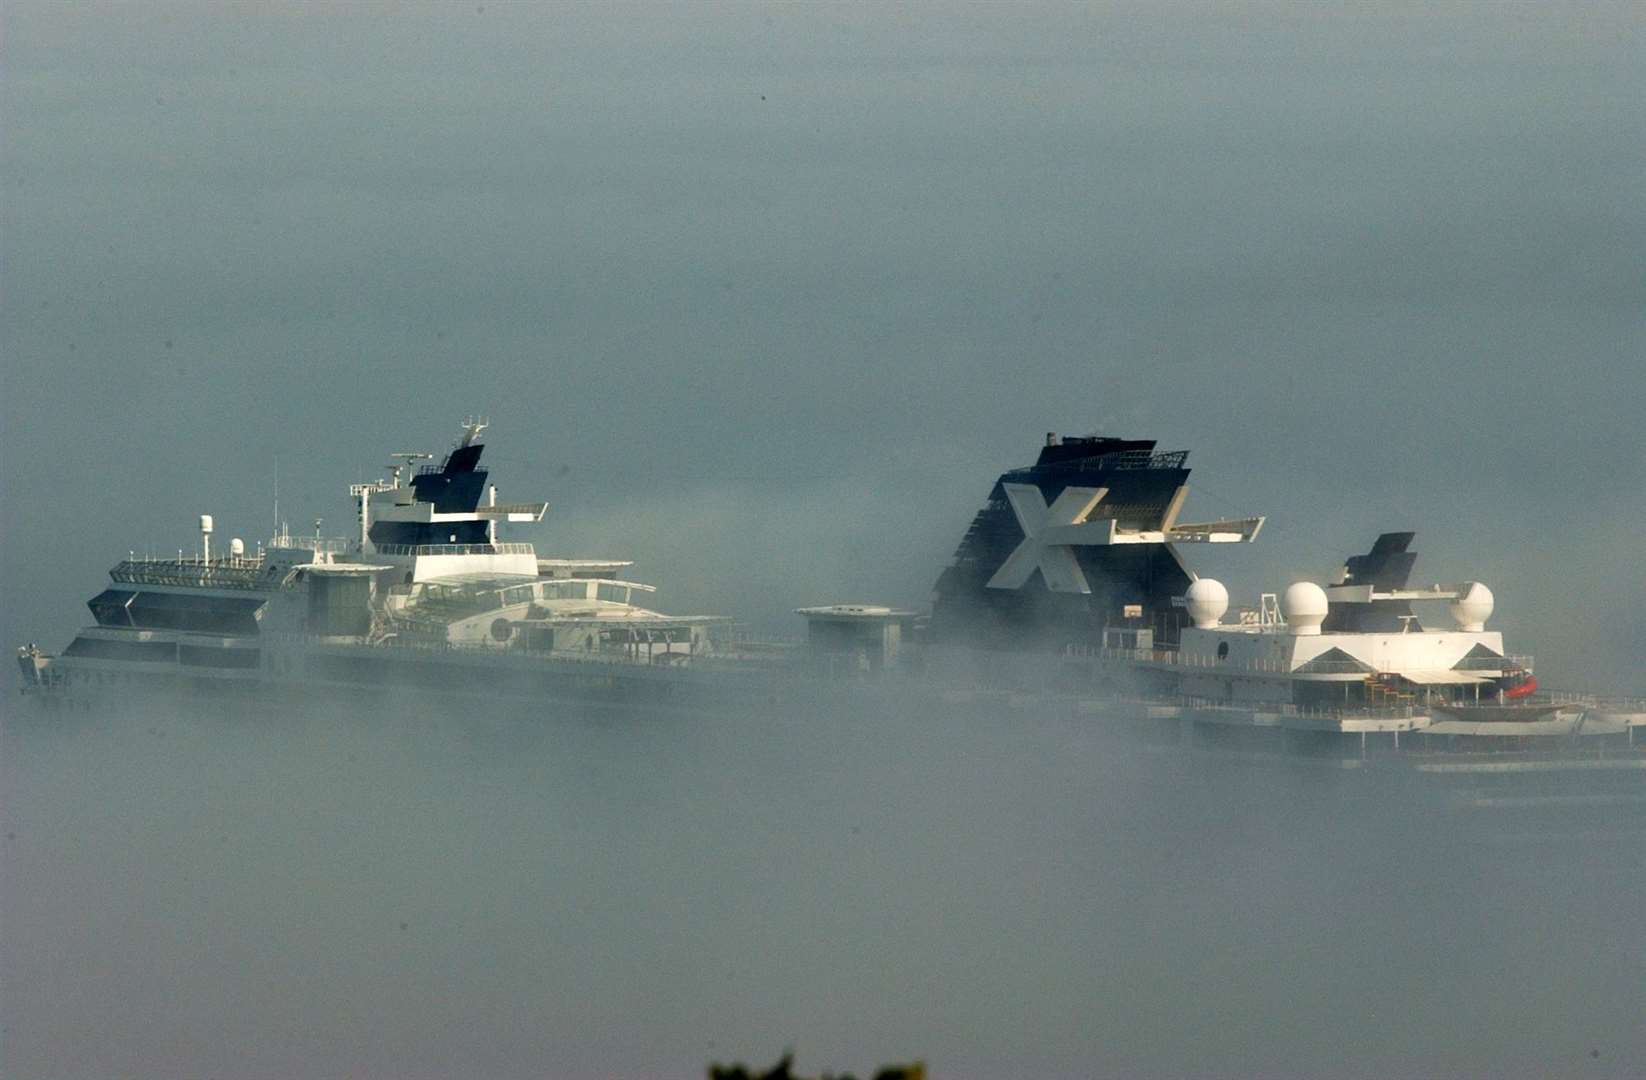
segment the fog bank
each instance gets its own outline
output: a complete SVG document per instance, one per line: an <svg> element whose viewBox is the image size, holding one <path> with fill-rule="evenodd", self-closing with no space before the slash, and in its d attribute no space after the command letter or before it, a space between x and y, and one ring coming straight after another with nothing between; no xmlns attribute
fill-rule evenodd
<svg viewBox="0 0 1646 1080"><path fill-rule="evenodd" d="M1025 714L906 717L851 713L646 720L510 711L441 714L404 701L376 710L126 712L45 722L9 718L4 729L4 1059L10 1076L697 1076L710 1059L772 1059L792 1045L803 1069L867 1072L875 1063L924 1057L936 1076L1624 1076L1646 1059L1638 1009L1646 963L1632 913L1646 879L1646 820L1634 811L1545 812L1473 806L1470 794L1290 765L1157 753L1103 734L1103 720Z"/></svg>

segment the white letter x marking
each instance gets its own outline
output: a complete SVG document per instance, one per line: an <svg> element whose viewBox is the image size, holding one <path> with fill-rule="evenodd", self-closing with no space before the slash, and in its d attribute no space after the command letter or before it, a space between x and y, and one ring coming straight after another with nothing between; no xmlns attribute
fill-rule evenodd
<svg viewBox="0 0 1646 1080"><path fill-rule="evenodd" d="M1026 537L986 583L988 588L1020 589L1038 567L1049 590L1056 592L1090 594L1091 588L1071 549L1071 544L1106 544L1112 535L1113 521L1087 523L1087 517L1107 493L1107 488L1068 487L1063 490L1048 508L1038 486L1006 483L1002 486Z"/></svg>

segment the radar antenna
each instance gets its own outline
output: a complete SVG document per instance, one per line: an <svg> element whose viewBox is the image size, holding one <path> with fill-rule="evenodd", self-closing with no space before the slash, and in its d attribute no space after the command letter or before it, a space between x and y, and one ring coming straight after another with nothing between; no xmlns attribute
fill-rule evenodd
<svg viewBox="0 0 1646 1080"><path fill-rule="evenodd" d="M396 452L389 455L392 459L402 459L388 465L392 472L392 487L399 488L402 472L408 470L417 461L433 458L433 454L421 452Z"/></svg>

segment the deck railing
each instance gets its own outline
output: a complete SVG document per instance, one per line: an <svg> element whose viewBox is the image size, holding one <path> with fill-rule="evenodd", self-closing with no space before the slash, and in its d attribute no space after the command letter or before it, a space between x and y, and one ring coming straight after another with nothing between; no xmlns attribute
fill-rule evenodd
<svg viewBox="0 0 1646 1080"><path fill-rule="evenodd" d="M1455 671L1502 672L1517 669L1532 673L1534 669L1534 657L1530 655L1507 655L1503 656L1491 656L1469 657L1455 665Z"/></svg>
<svg viewBox="0 0 1646 1080"><path fill-rule="evenodd" d="M1056 467L1067 467L1082 471L1101 470L1157 469L1178 469L1183 467L1188 455L1188 450L1172 451L1155 451L1133 450L1107 454L1096 457L1055 463Z"/></svg>
<svg viewBox="0 0 1646 1080"><path fill-rule="evenodd" d="M111 579L116 583L241 589L270 588L271 584L260 557L240 557L221 560L133 558L122 561L109 571Z"/></svg>
<svg viewBox="0 0 1646 1080"><path fill-rule="evenodd" d="M324 537L283 535L272 538L269 547L311 551L318 553L333 554L345 553L353 550L357 542L346 537Z"/></svg>
<svg viewBox="0 0 1646 1080"><path fill-rule="evenodd" d="M1173 699L1147 699L1150 704L1172 703L1179 707L1199 712L1242 714L1257 713L1271 713L1285 717L1327 720L1350 718L1399 720L1424 715L1424 711L1409 704L1396 706L1374 707L1347 705L1313 706L1282 702L1232 702L1193 696L1180 696Z"/></svg>
<svg viewBox="0 0 1646 1080"><path fill-rule="evenodd" d="M378 554L393 556L459 555L483 555L502 554L535 556L534 544L505 542L493 544L436 544L432 545L378 544L374 547Z"/></svg>
<svg viewBox="0 0 1646 1080"><path fill-rule="evenodd" d="M1177 650L1112 648L1071 644L1065 647L1065 656L1072 657L1163 664L1181 668L1263 673L1289 673L1295 670L1285 660L1267 660L1243 662L1193 654L1184 654ZM1350 662L1344 671L1368 673L1364 667ZM1310 674L1320 670L1311 669Z"/></svg>
<svg viewBox="0 0 1646 1080"><path fill-rule="evenodd" d="M1255 673L1284 673L1298 675L1331 674L1363 674L1369 677L1378 673L1368 665L1356 660L1313 660L1293 668L1286 660L1239 661L1198 654L1186 654L1174 649L1133 649L1105 647L1071 643L1065 646L1064 655L1068 657L1161 664L1187 669ZM1453 670L1483 675L1520 669L1529 673L1533 671L1534 658L1529 655L1498 657L1476 657L1458 664Z"/></svg>

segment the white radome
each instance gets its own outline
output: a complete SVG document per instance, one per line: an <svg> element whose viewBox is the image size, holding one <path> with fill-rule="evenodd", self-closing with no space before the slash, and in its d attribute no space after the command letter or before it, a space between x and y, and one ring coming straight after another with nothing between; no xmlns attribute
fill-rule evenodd
<svg viewBox="0 0 1646 1080"><path fill-rule="evenodd" d="M1318 635L1328 611L1328 601L1325 591L1319 586L1311 582L1295 582L1287 588L1281 599L1281 611L1293 633L1300 635Z"/></svg>
<svg viewBox="0 0 1646 1080"><path fill-rule="evenodd" d="M1479 582L1468 582L1463 587L1459 596L1449 604L1449 612L1458 625L1459 629L1468 632L1480 632L1484 630L1486 621L1494 611L1494 597L1488 587Z"/></svg>
<svg viewBox="0 0 1646 1080"><path fill-rule="evenodd" d="M1215 579L1201 578L1191 583L1185 594L1186 607L1194 626L1203 630L1217 627L1221 616L1228 610L1229 600L1226 588Z"/></svg>

